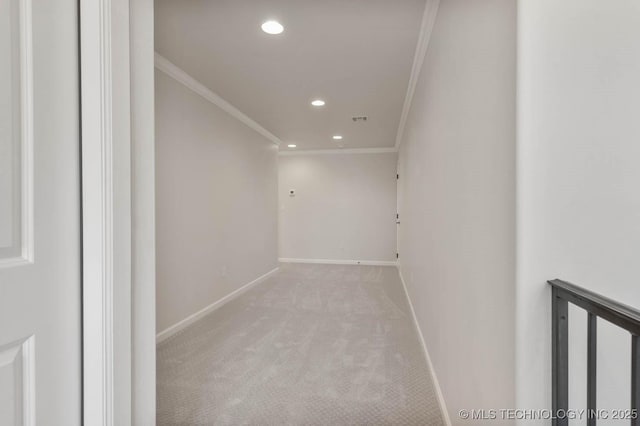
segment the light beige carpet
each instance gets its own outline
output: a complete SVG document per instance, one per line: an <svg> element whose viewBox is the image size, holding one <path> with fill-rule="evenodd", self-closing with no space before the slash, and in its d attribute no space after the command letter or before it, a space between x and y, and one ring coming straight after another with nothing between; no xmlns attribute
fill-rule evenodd
<svg viewBox="0 0 640 426"><path fill-rule="evenodd" d="M161 344L157 348L157 416L159 425L443 425L441 413L404 292L395 267L295 264L283 264L279 273Z"/></svg>

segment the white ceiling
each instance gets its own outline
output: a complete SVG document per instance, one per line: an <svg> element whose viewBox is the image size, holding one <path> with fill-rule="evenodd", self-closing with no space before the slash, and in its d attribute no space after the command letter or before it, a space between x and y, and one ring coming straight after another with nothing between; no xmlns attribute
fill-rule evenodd
<svg viewBox="0 0 640 426"><path fill-rule="evenodd" d="M423 0L155 0L155 50L282 140L281 150L288 150L286 144L297 143L297 150L351 148L393 147L409 80L425 4ZM263 33L259 26L267 19L276 19L286 27L283 34L272 36ZM316 98L324 99L327 104L321 108L310 107L310 101ZM368 115L367 123L353 123L351 116ZM342 141L331 140L336 133L345 136Z"/></svg>

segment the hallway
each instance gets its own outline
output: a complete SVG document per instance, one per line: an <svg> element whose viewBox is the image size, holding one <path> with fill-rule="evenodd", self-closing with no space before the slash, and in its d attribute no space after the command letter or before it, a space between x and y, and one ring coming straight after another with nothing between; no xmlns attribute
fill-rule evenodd
<svg viewBox="0 0 640 426"><path fill-rule="evenodd" d="M250 424L255 425L341 425L350 424L443 425L437 399L400 277L395 267L305 264L281 264L279 272L232 301L158 345L157 354L158 425Z"/></svg>
<svg viewBox="0 0 640 426"><path fill-rule="evenodd" d="M0 393L0 426L303 425L596 426L640 425L640 119L640 0L56 0L0 0Z"/></svg>

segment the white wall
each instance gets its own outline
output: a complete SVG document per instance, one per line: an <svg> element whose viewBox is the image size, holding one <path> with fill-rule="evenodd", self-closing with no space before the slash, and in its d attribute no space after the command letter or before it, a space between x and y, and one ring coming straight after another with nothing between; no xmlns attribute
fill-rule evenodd
<svg viewBox="0 0 640 426"><path fill-rule="evenodd" d="M520 0L518 30L518 115L518 196L517 359L517 404L523 407L550 407L550 292L545 280L552 278L562 278L640 309L640 189L640 119L640 2L633 0ZM599 408L629 408L629 336L603 324L599 329L598 376ZM570 316L572 340L578 344L571 356L571 402L574 407L584 405L585 383L585 345L584 332L586 319L572 310Z"/></svg>
<svg viewBox="0 0 640 426"><path fill-rule="evenodd" d="M409 114L400 151L399 209L402 220L399 235L400 268L414 306L453 424L483 424L480 420L462 421L457 414L460 409L501 408L514 407L514 380L515 176L515 122L516 6L512 0L443 0L440 4L430 43Z"/></svg>
<svg viewBox="0 0 640 426"><path fill-rule="evenodd" d="M157 330L161 331L227 295L235 290L277 267L277 147L262 136L160 71L156 71L156 189L157 245Z"/></svg>
<svg viewBox="0 0 640 426"><path fill-rule="evenodd" d="M280 258L376 261L396 261L396 181L397 153L377 153L351 154L332 154L280 155L279 160L279 191L280 213L279 252ZM289 194L289 189L295 189L296 193L292 198Z"/></svg>

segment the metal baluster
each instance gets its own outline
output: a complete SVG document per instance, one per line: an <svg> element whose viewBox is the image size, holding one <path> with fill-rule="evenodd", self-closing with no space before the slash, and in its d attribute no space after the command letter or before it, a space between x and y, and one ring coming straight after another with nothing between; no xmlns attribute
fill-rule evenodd
<svg viewBox="0 0 640 426"><path fill-rule="evenodd" d="M640 337L637 335L632 335L631 344L632 345L631 352L631 360L632 364L631 369L631 409L634 410L635 418L631 418L631 426L640 426L640 383Z"/></svg>
<svg viewBox="0 0 640 426"><path fill-rule="evenodd" d="M595 414L597 407L596 403L597 387L596 388L597 380L597 315L590 313L588 315L587 358L587 426L596 426L596 418Z"/></svg>
<svg viewBox="0 0 640 426"><path fill-rule="evenodd" d="M553 426L568 426L568 420L566 416L557 417L559 410L564 410L565 414L568 407L568 302L559 296L559 292L555 287L552 292L552 333L553 337L552 348L553 355L552 368L552 379L553 383L552 398L552 406L554 417Z"/></svg>

